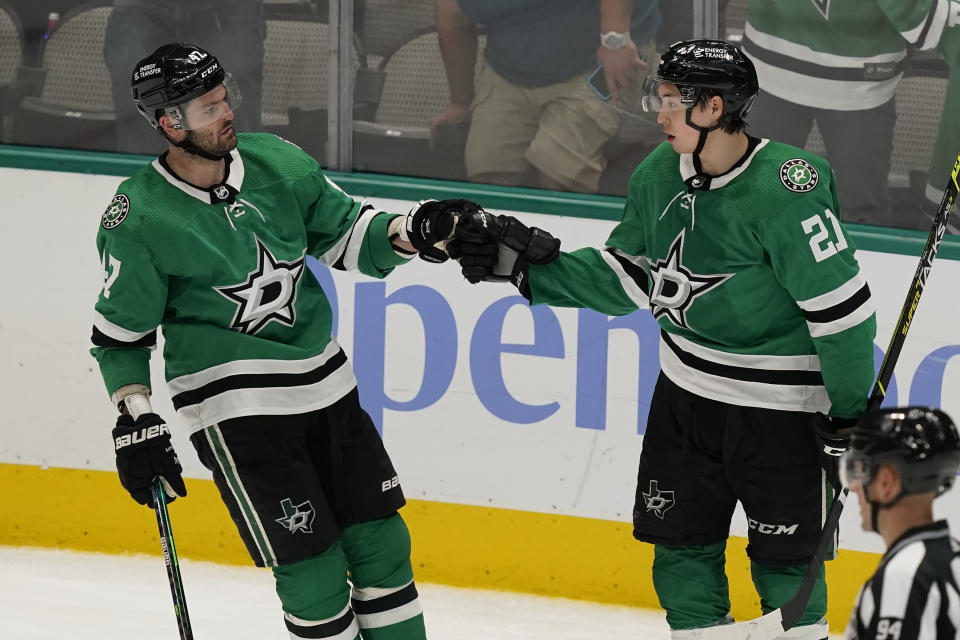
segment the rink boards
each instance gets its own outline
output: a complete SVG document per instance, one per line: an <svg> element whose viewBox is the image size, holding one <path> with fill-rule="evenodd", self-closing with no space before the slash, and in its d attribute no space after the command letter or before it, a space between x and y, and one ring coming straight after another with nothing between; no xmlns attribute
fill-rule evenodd
<svg viewBox="0 0 960 640"><path fill-rule="evenodd" d="M658 605L649 578L653 549L632 540L630 524L636 470L650 393L657 373L657 330L646 310L611 323L591 311L526 306L510 286L466 284L452 264L432 265L416 260L382 281L330 272L315 263L310 266L336 304L338 338L353 360L364 404L381 429L410 503L402 512L413 530L415 567L420 580L514 590L653 607ZM99 218L121 177L0 168L10 240L2 255L7 303L0 324L5 417L0 439L0 484L4 496L0 519L0 544L26 544L102 550L154 552L158 545L151 512L130 502L116 481L108 432L113 418L94 361L87 353L94 300L103 280L93 241ZM888 393L891 402L939 405L959 416L958 373L950 358L960 352L960 332L953 321L951 285L960 275L955 249L948 248L933 270ZM162 381L159 358L154 358L155 407L171 424L192 495L171 507L182 555L234 563L248 562L228 516L178 424ZM489 195L473 184L456 191L499 210L520 209L523 220L546 228L563 240L565 249L601 245L614 223L616 199L556 198L553 203L524 190ZM899 244L882 232L858 234L859 258L878 305L878 352L885 347L917 262L914 256L877 251ZM879 538L860 532L855 499L843 518L840 558L829 566L832 625L843 626L857 588L876 565ZM389 211L405 212L414 199L452 196L437 183L406 181L402 190L390 189L390 181L344 176L342 186L367 200ZM747 522L739 512L733 526L728 565L736 617L752 617L757 609L744 552ZM938 504L939 512L960 524L960 504L948 493ZM554 206L563 216L545 214Z"/></svg>

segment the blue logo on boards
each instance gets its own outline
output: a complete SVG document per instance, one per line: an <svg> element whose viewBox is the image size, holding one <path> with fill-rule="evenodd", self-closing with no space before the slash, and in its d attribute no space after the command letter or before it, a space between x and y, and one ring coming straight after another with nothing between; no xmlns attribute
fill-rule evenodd
<svg viewBox="0 0 960 640"><path fill-rule="evenodd" d="M363 336L353 344L353 362L364 407L382 434L384 410L415 411L431 406L442 398L452 382L457 363L459 334L454 312L443 294L425 285L406 286L387 294L383 281L355 283L353 336ZM487 412L503 421L524 425L546 420L560 409L560 402L530 403L514 396L505 381L501 359L503 354L519 354L531 357L561 359L575 354L566 354L563 330L554 311L546 306L528 307L525 299L518 295L497 299L484 310L470 334L469 369L475 393ZM623 374L637 377L637 434L644 434L649 403L659 371L659 326L646 309L623 316L612 317L590 310L577 310L575 405L575 428L602 430L606 428L609 335L613 329L627 329L637 336L639 351L635 370ZM416 311L430 339L425 342L424 367L420 388L411 400L400 401L390 397L385 389L386 313L390 305L406 305ZM960 345L945 345L926 355L913 373L909 399L911 405L940 406L945 372L951 358L960 354ZM518 305L530 313L534 334L533 344L503 343L501 332L507 313ZM338 295L330 271L313 257L307 257L306 262L323 288L333 308L333 334L338 335ZM896 375L889 382L883 406L897 406L900 402ZM874 345L875 371L883 359L883 348Z"/></svg>

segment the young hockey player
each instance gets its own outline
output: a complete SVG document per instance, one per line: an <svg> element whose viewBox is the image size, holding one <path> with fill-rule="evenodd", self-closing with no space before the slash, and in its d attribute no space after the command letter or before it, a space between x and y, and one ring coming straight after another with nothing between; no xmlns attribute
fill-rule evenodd
<svg viewBox="0 0 960 640"><path fill-rule="evenodd" d="M840 224L836 187L830 167L820 156L745 133L745 120L759 89L753 65L736 47L724 41L696 40L677 43L664 52L657 72L645 85L640 103L655 112L667 139L644 160L631 177L623 216L603 248L559 252L559 241L540 229L529 229L516 219L478 211L463 218L447 248L469 280L509 280L534 304L589 308L619 316L647 306L661 326L660 375L652 399L639 467L634 514L634 537L655 545L653 583L675 638L697 638L699 629L732 621L723 554L734 508L740 500L751 523L748 548L753 578L765 613L780 606L796 591L820 536L824 507L831 498L827 479L837 485L837 458L845 442L838 429L851 426L864 410L873 374L873 341L876 325L869 289L859 271L853 245ZM817 640L827 637L825 580L822 573L803 619L785 637Z"/></svg>
<svg viewBox="0 0 960 640"><path fill-rule="evenodd" d="M954 640L960 636L960 562L960 544L951 538L947 522L933 520L932 501L953 485L960 465L960 435L951 419L940 410L920 406L877 410L864 415L851 435L849 447L841 458L841 473L845 485L859 497L863 530L878 532L882 536L887 549L875 574L862 588L846 634L848 640L895 638L902 640Z"/></svg>
<svg viewBox="0 0 960 640"><path fill-rule="evenodd" d="M411 566L409 533L397 510L405 503L396 473L371 420L359 404L355 377L344 352L331 333L332 309L318 282L308 273L304 258L310 254L332 268L383 277L418 253L437 261L447 257L433 245L453 228L453 202L426 201L408 216L390 215L352 199L327 178L313 159L294 145L269 134L235 133L231 124L241 97L235 83L211 54L190 44L165 44L134 67L132 94L143 117L168 141L168 151L121 184L102 218L97 240L105 281L96 304L92 354L97 358L110 397L121 412L113 432L120 481L138 503L151 504L150 484L160 476L170 497L186 493L165 421L151 410L148 360L162 326L166 377L173 403L202 463L208 468L255 564L272 568L287 627L294 638L421 639L426 633Z"/></svg>

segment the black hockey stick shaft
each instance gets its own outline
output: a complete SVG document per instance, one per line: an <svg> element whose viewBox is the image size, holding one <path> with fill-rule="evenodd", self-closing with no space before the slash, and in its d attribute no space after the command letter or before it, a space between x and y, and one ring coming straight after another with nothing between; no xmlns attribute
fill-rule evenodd
<svg viewBox="0 0 960 640"><path fill-rule="evenodd" d="M947 221L960 190L958 175L960 171L960 154L958 154L915 273L895 327L868 401L868 410L877 408L881 405L915 313L935 258L947 227ZM789 630L799 621L805 611L827 553L831 547L849 490L844 487L834 498L827 516L815 554L795 595L780 608L784 630Z"/></svg>
<svg viewBox="0 0 960 640"><path fill-rule="evenodd" d="M162 481L159 477L154 479L151 488L159 531L161 546L174 605L174 611L181 640L193 640L193 634L189 618L180 570L167 506L166 495L162 485Z"/></svg>

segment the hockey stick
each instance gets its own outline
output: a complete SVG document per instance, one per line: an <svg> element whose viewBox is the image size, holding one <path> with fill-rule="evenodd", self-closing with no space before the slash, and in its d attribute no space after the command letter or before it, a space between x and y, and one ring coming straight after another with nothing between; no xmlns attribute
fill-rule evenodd
<svg viewBox="0 0 960 640"><path fill-rule="evenodd" d="M805 611L828 552L831 548L848 494L848 488L843 488L834 498L824 524L817 547L799 587L791 599L777 609L758 618L743 622L700 629L705 640L773 640L796 625ZM958 154L918 265L868 401L868 410L879 407L883 400L932 266L947 227L947 221L959 192L958 177L960 173L960 154Z"/></svg>
<svg viewBox="0 0 960 640"><path fill-rule="evenodd" d="M167 507L166 494L162 485L162 481L159 477L153 480L151 487L161 544L174 606L174 610L181 640L193 640L193 635L188 614L182 580Z"/></svg>

